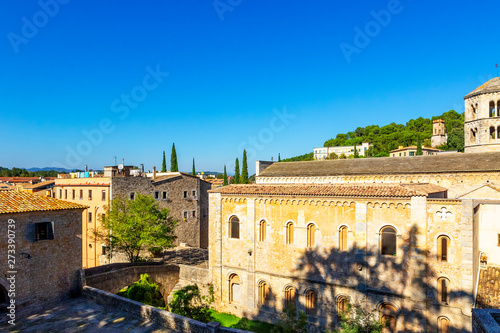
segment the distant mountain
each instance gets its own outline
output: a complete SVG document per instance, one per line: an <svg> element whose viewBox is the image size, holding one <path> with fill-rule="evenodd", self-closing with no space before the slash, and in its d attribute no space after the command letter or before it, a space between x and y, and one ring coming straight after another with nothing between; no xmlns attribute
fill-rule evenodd
<svg viewBox="0 0 500 333"><path fill-rule="evenodd" d="M45 171L52 171L63 172L63 171L68 173L73 171L76 169L67 169L63 168L51 167L38 168L34 167L34 168L25 169L25 170L30 172Z"/></svg>

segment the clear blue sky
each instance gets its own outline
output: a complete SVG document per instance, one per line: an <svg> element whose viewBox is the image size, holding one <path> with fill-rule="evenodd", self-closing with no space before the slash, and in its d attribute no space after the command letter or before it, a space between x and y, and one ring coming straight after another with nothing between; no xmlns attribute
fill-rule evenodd
<svg viewBox="0 0 500 333"><path fill-rule="evenodd" d="M403 0L399 1L264 1L260 0L174 1L87 1L65 0L17 1L11 0L0 3L0 121L0 166L24 168L54 166L101 169L123 158L129 164L161 167L163 149L169 159L172 142L176 144L180 170L190 171L193 156L198 170L222 171L225 163L230 173L235 158L246 148L249 152L249 172L254 173L254 159L284 158L310 152L338 133L373 124L404 123L411 118L430 117L451 109L463 112L463 96L496 74L495 64L500 57L500 32L496 13L500 12L500 3L494 0L472 1Z"/></svg>

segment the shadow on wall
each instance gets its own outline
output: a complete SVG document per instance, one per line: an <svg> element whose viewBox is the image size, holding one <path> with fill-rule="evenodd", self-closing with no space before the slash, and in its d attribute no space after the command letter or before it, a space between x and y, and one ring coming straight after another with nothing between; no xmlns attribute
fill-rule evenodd
<svg viewBox="0 0 500 333"><path fill-rule="evenodd" d="M315 247L307 248L302 256L296 260L297 264L293 271L290 285L295 287L282 290L269 289L267 299L263 301L260 287L256 286L256 292L259 298L258 306L259 314L255 315L246 310L244 314L246 318L274 322L288 302L296 303L297 309L307 313L308 322L318 326L333 328L338 326L337 311L349 302L360 302L366 309L378 311L380 318L388 319L389 325L387 332L409 331L420 332L424 326L428 332L448 332L462 329L462 324L471 319L462 315L472 303L472 294L460 289L461 281L440 280L440 274L428 264L433 252L415 247L417 227L413 226L410 231L397 240L397 255L382 255L377 247L364 251L356 248L355 243L352 249L343 252L338 249ZM323 331L310 326L307 331ZM450 265L443 266L445 273Z"/></svg>

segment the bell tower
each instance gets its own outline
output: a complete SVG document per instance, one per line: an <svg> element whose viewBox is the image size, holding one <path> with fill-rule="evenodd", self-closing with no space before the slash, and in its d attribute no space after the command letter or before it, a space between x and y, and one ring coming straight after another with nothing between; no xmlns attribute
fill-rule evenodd
<svg viewBox="0 0 500 333"><path fill-rule="evenodd" d="M433 120L433 130L431 138L431 144L433 148L436 147L440 146L446 143L447 143L447 138L445 126L445 121L442 119L435 119L437 120Z"/></svg>
<svg viewBox="0 0 500 333"><path fill-rule="evenodd" d="M464 125L465 153L488 152L493 152L500 151L500 77L496 77L485 83L464 97L465 103Z"/></svg>

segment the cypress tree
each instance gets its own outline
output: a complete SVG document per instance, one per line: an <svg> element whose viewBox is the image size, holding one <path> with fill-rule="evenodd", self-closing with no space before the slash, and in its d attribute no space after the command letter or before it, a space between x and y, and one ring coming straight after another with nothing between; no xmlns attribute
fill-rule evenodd
<svg viewBox="0 0 500 333"><path fill-rule="evenodd" d="M416 156L423 155L422 149L422 145L421 141L420 136L418 136L417 143L417 145Z"/></svg>
<svg viewBox="0 0 500 333"><path fill-rule="evenodd" d="M175 147L175 143L173 143L171 155L171 172L178 172L178 165L176 152Z"/></svg>
<svg viewBox="0 0 500 333"><path fill-rule="evenodd" d="M243 184L248 184L249 182L248 175L247 156L246 150L243 151L242 169L240 183Z"/></svg>
<svg viewBox="0 0 500 333"><path fill-rule="evenodd" d="M223 181L223 186L224 186L228 185L228 181L227 177L226 166L224 166L224 170Z"/></svg>
<svg viewBox="0 0 500 333"><path fill-rule="evenodd" d="M278 155L278 162L281 162L280 153Z"/></svg>
<svg viewBox="0 0 500 333"><path fill-rule="evenodd" d="M359 153L355 144L354 145L354 158L359 158Z"/></svg>
<svg viewBox="0 0 500 333"><path fill-rule="evenodd" d="M234 179L233 183L235 184L239 184L240 182L240 175L239 166L239 162L238 158L236 158L235 163L235 172Z"/></svg>
<svg viewBox="0 0 500 333"><path fill-rule="evenodd" d="M192 175L196 175L195 166L195 159L193 158L192 173Z"/></svg>
<svg viewBox="0 0 500 333"><path fill-rule="evenodd" d="M167 171L166 168L166 164L165 151L163 151L163 159L161 172L165 172Z"/></svg>

